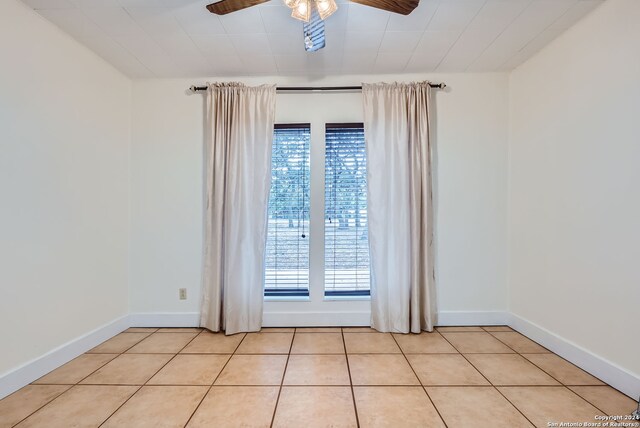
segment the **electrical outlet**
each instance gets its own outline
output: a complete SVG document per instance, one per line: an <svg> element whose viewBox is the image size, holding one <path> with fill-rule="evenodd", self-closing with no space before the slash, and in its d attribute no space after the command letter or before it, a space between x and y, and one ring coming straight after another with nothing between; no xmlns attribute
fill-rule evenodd
<svg viewBox="0 0 640 428"><path fill-rule="evenodd" d="M179 299L182 300L186 300L187 298L187 289L185 288L180 288L179 291Z"/></svg>

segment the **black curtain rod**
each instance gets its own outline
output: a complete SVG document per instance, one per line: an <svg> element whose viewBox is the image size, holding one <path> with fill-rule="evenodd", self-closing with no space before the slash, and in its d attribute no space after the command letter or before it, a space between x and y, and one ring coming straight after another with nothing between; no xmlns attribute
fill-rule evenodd
<svg viewBox="0 0 640 428"><path fill-rule="evenodd" d="M289 87L286 86L282 87L277 87L276 90L278 92L283 92L324 91L358 91L362 90L362 86L331 86L309 87ZM191 86L189 89L193 92L199 92L208 90L207 86ZM430 87L439 89L443 89L446 87L446 83L429 83Z"/></svg>

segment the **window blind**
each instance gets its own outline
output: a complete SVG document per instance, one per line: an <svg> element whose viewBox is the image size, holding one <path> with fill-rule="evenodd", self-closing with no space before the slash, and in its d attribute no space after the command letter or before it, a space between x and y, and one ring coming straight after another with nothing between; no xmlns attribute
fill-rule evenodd
<svg viewBox="0 0 640 428"><path fill-rule="evenodd" d="M368 295L370 291L370 280L367 207L366 155L363 124L327 124L325 135L325 295Z"/></svg>
<svg viewBox="0 0 640 428"><path fill-rule="evenodd" d="M310 132L310 124L299 124L287 125L275 124L272 152L272 177L268 209L268 221L266 251L266 264L264 286L266 296L283 295L308 295L309 283L309 204L310 158L309 154Z"/></svg>

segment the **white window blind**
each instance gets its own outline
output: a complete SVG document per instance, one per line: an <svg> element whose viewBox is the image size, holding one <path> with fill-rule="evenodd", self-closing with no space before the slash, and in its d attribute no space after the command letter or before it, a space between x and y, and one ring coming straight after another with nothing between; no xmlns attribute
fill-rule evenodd
<svg viewBox="0 0 640 428"><path fill-rule="evenodd" d="M309 283L309 203L310 159L309 155L310 131L310 124L299 124L285 125L275 124L272 154L272 178L268 210L268 222L266 252L266 265L264 285L266 296L283 295L289 296L308 295Z"/></svg>
<svg viewBox="0 0 640 428"><path fill-rule="evenodd" d="M363 124L327 124L325 134L326 149L325 154L325 295L368 295L370 290L369 245L368 240L366 158Z"/></svg>

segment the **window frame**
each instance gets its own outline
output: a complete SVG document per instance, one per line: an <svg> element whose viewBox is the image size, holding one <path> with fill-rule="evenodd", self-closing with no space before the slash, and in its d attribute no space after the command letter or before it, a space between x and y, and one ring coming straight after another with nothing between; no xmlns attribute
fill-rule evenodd
<svg viewBox="0 0 640 428"><path fill-rule="evenodd" d="M365 290L327 290L326 287L326 234L326 229L324 229L323 261L325 268L324 274L325 298L346 298L365 297L369 298L371 294L371 284L369 279L369 288ZM330 129L362 129L364 135L364 122L347 122L343 123L337 122L329 122L325 124L323 144L324 143L325 156L323 168L326 174L326 148L327 144L326 131ZM326 183L324 183L323 193L325 205L323 207L323 221L325 221L326 211ZM368 227L368 206L367 208L367 229ZM369 264L369 278L371 277L370 266ZM366 158L366 148L365 150L365 160Z"/></svg>
<svg viewBox="0 0 640 428"><path fill-rule="evenodd" d="M263 299L273 299L293 297L294 298L310 298L310 268L308 267L307 277L308 279L306 290L291 287L289 288L268 288L266 285L266 254L265 257L265 274L263 278ZM299 129L306 128L309 134L308 149L309 163L309 167L307 171L308 176L309 186L311 185L311 170L312 166L311 151L311 131L312 133L311 123L307 122L295 123L288 122L290 123L275 123L273 132L274 134L274 139L273 143L275 143L275 134L277 129ZM311 216L311 201L309 197L309 216ZM310 265L311 259L311 250L309 247L309 258L308 265ZM309 236L311 233L309 221L309 229L307 233ZM268 233L268 222L267 224L267 235ZM272 160L272 169L273 167L273 158ZM265 252L266 250L266 243L265 245Z"/></svg>
<svg viewBox="0 0 640 428"><path fill-rule="evenodd" d="M351 325L351 319L356 318L368 319L369 305L371 298L370 290L364 293L351 291L346 293L340 292L334 292L326 293L324 278L324 221L325 199L324 194L325 178L326 132L327 126L340 128L349 127L363 127L363 122L328 120L314 120L308 121L307 116L313 119L314 113L302 112L299 117L300 121L292 120L283 120L274 124L274 133L276 128L295 128L303 126L309 126L311 131L309 173L310 171L309 242L309 293L301 293L295 290L276 292L268 291L263 288L263 297L265 304L265 313L270 321L293 309L294 315L287 315L287 319L301 317L306 320L306 316L300 312L307 306L311 311L310 318L317 317L319 308L326 307L329 313L334 310L339 310L336 320L341 319L340 325ZM331 325L333 321L326 323L309 325Z"/></svg>

